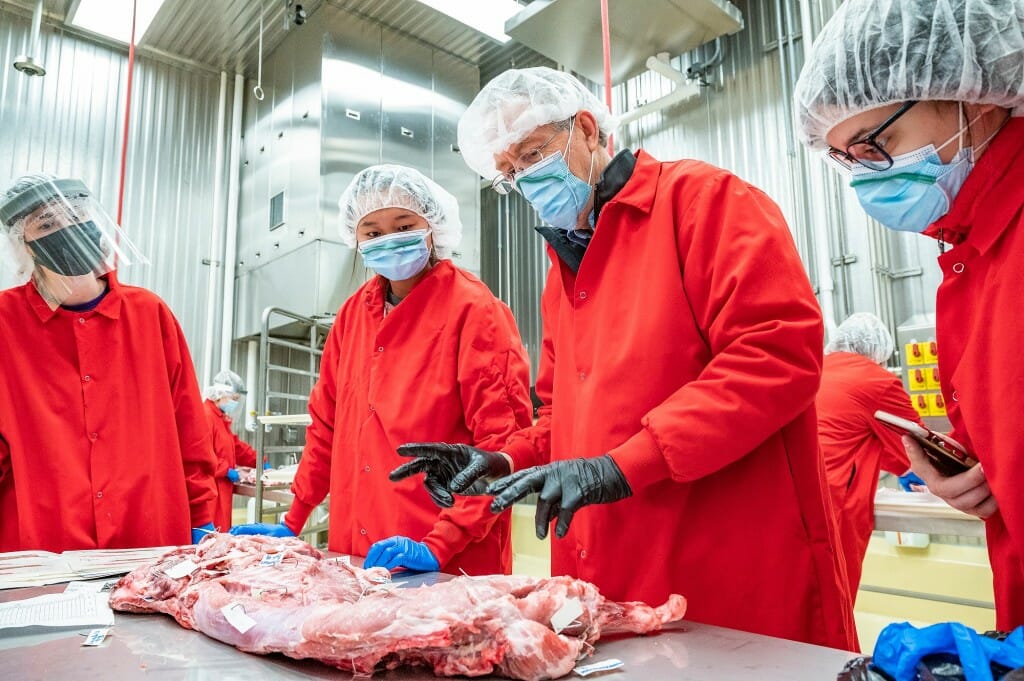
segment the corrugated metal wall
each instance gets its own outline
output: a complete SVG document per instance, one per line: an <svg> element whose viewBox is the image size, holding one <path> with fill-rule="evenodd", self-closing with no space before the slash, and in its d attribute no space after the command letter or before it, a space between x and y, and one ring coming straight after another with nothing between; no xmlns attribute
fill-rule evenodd
<svg viewBox="0 0 1024 681"><path fill-rule="evenodd" d="M219 78L211 72L189 71L150 59L136 58L123 226L132 240L151 261L150 266L125 268L120 274L123 281L151 289L166 300L183 326L194 359L202 357L208 298L206 287L208 272L202 261L210 252ZM117 50L44 26L37 56L48 70L46 77L30 79L9 66L24 47L31 23L24 17L0 10L0 187L26 172L43 172L80 177L92 188L111 215L116 215L128 50Z"/></svg>

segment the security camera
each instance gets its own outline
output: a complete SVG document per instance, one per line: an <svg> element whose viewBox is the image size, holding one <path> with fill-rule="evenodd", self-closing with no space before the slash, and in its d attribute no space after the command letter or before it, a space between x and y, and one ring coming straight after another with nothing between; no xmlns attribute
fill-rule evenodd
<svg viewBox="0 0 1024 681"><path fill-rule="evenodd" d="M297 3L294 7L294 13L293 20L295 25L300 26L304 24L307 18L307 13L303 6Z"/></svg>

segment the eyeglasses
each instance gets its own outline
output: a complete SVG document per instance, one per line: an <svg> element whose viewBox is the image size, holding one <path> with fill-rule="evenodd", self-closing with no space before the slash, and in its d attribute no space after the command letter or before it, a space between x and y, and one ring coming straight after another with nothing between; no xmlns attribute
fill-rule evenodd
<svg viewBox="0 0 1024 681"><path fill-rule="evenodd" d="M515 188L514 181L515 175L519 170L528 168L544 159L543 150L553 142L564 129L560 128L542 144L518 156L516 163L508 174L500 173L493 178L491 186L494 191L501 195L510 194ZM567 122L571 122L574 118L570 118Z"/></svg>
<svg viewBox="0 0 1024 681"><path fill-rule="evenodd" d="M875 171L884 171L892 167L893 160L890 154L884 149L883 145L878 143L876 138L918 102L908 101L873 131L866 136L851 143L844 151L830 146L827 154L835 161L849 170L853 165L858 164Z"/></svg>

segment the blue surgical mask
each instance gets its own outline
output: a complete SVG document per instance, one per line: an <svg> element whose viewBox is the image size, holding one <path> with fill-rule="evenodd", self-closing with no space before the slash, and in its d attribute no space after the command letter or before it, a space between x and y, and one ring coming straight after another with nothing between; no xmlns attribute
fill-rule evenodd
<svg viewBox="0 0 1024 681"><path fill-rule="evenodd" d="M412 278L425 268L430 258L430 251L426 243L426 238L430 231L425 229L393 233L358 243L358 248L365 265L387 279L393 281L400 281Z"/></svg>
<svg viewBox="0 0 1024 681"><path fill-rule="evenodd" d="M894 165L886 171L873 171L860 167L854 169L854 178L851 183L865 212L890 229L919 233L947 213L973 166L970 149L962 149L948 165L942 163L933 144L921 149L893 159Z"/></svg>
<svg viewBox="0 0 1024 681"><path fill-rule="evenodd" d="M857 164L852 168L853 178L851 183L865 212L892 230L920 233L947 213L974 165L973 149L961 148L948 165L941 161L937 152L959 138L969 126L964 126L952 137L937 148L931 144L914 151L893 158L893 166L885 171L876 171Z"/></svg>
<svg viewBox="0 0 1024 681"><path fill-rule="evenodd" d="M593 189L589 181L584 181L573 174L567 164L563 152L558 151L516 174L515 179L515 186L537 211L543 220L554 227L568 231L576 227L580 215L586 207ZM592 176L594 158L592 154L591 159L591 174Z"/></svg>
<svg viewBox="0 0 1024 681"><path fill-rule="evenodd" d="M218 404L218 406L223 413L229 414L235 411L239 405L239 400L228 400L228 401Z"/></svg>

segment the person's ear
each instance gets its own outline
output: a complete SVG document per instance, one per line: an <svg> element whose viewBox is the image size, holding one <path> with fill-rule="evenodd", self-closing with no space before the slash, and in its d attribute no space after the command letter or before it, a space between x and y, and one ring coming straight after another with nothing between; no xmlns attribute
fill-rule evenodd
<svg viewBox="0 0 1024 681"><path fill-rule="evenodd" d="M600 137L600 129L595 117L590 111L582 110L576 114L575 127L583 133L588 149L592 152L601 146L599 139Z"/></svg>

